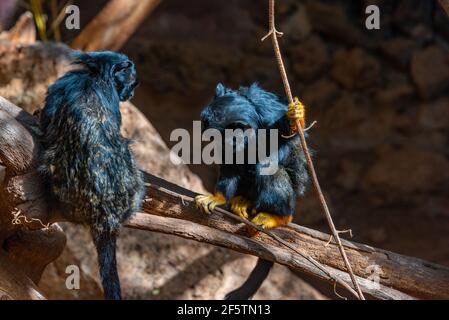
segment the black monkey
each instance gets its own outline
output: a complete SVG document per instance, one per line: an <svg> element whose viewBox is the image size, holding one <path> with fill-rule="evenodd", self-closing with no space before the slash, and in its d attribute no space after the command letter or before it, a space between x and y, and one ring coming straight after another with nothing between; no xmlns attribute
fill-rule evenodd
<svg viewBox="0 0 449 320"><path fill-rule="evenodd" d="M277 96L262 89L255 84L235 90L226 89L222 84L217 84L214 100L201 112L203 129L213 128L219 130L224 135L226 129L253 129L256 135L258 129L278 129L278 148L276 156L278 164L278 169L274 174L262 175L261 170L264 165L258 159L256 163L232 164L220 164L220 171L215 194L208 196L199 196L195 199L197 207L207 214L218 205L229 204L231 211L244 218L252 217L252 222L265 228L270 229L290 223L295 212L296 198L304 194L309 180L306 165L306 160L297 136L289 139L281 137L290 134L290 123L286 114L289 109L286 102ZM244 285L227 296L228 299L249 299L257 290L268 275L273 263L259 259L256 267ZM223 144L232 143L235 152L239 147L235 145L236 140L224 139ZM248 145L243 143L244 148L248 150Z"/></svg>
<svg viewBox="0 0 449 320"><path fill-rule="evenodd" d="M52 203L70 221L89 226L97 250L101 279L106 299L121 299L121 290L116 264L116 239L122 223L138 210L144 195L144 186L141 174L129 149L130 142L120 134L121 116L118 102L130 99L138 83L134 64L125 55L112 52L92 52L90 53L75 53L74 64L80 67L68 72L48 88L45 106L40 115L40 120L44 150L40 171L46 176Z"/></svg>

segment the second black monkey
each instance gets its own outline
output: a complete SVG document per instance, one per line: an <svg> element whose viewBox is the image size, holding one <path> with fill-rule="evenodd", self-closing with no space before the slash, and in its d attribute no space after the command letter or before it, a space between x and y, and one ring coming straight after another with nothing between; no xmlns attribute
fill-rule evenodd
<svg viewBox="0 0 449 320"><path fill-rule="evenodd" d="M278 129L278 149L276 154L278 169L272 174L262 174L261 170L266 165L258 161L254 164L220 164L220 171L215 193L209 196L197 196L196 201L197 207L207 213L218 205L229 204L231 211L244 218L251 218L252 222L266 229L272 229L290 223L295 212L297 197L304 194L309 181L305 157L297 137L286 139L281 136L290 134L290 122L286 115L288 108L287 103L277 96L262 89L255 84L235 90L227 89L222 84L217 85L214 100L200 113L204 129L213 128L218 130L225 136L225 129L253 129L256 134L258 129ZM268 274L269 269L274 265L269 261L259 260L256 267L244 285L228 295L227 299L248 299L254 294ZM235 141L224 141L224 143L235 143Z"/></svg>
<svg viewBox="0 0 449 320"><path fill-rule="evenodd" d="M144 195L144 187L141 174L129 149L130 142L120 134L121 116L118 102L130 99L137 84L135 65L124 55L112 52L92 52L90 53L76 53L74 62L79 68L68 72L49 87L44 108L41 113L40 120L44 146L42 172L49 181L49 193L52 198L50 202L64 215L67 220L89 226L97 250L102 284L106 299L121 299L120 284L116 264L116 240L121 226L125 220L138 210Z"/></svg>

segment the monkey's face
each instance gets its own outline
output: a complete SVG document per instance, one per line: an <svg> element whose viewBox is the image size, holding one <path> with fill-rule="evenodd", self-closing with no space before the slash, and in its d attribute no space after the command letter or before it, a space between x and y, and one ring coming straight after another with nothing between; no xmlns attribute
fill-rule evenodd
<svg viewBox="0 0 449 320"><path fill-rule="evenodd" d="M134 93L134 90L138 84L136 70L134 63L124 54L108 51L100 51L96 52L74 52L73 55L74 59L73 64L81 65L88 69L92 75L99 77L106 81L110 82L115 88L120 101L125 101L133 97Z"/></svg>
<svg viewBox="0 0 449 320"><path fill-rule="evenodd" d="M113 76L117 92L119 96L120 101L124 101L128 100L133 97L134 93L134 89L136 88L138 84L137 75L134 63L128 60L122 63L118 64L114 67L114 74Z"/></svg>
<svg viewBox="0 0 449 320"><path fill-rule="evenodd" d="M260 120L254 105L244 96L240 94L240 92L225 88L222 84L218 84L216 89L215 96L211 103L204 108L201 114L203 129L214 128L224 133L224 130L229 129L240 129L244 130L249 129L258 129Z"/></svg>
<svg viewBox="0 0 449 320"><path fill-rule="evenodd" d="M247 146L249 137L254 136L260 125L260 118L256 110L255 105L239 92L225 88L222 84L218 84L216 88L215 96L211 103L205 107L201 114L202 126L202 130L211 129L215 129L221 132L223 146L228 145L232 145L234 152L241 150Z"/></svg>

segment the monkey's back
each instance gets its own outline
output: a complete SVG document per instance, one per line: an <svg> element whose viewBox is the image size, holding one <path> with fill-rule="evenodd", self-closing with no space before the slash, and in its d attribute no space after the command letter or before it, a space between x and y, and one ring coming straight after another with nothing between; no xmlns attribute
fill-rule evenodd
<svg viewBox="0 0 449 320"><path fill-rule="evenodd" d="M143 184L141 174L129 149L129 141L120 135L120 115L118 109L118 101L112 101L107 97L100 97L93 91L83 91L89 94L72 98L65 93L57 99L58 104L57 108L49 104L54 103L53 94L61 94L60 90L49 90L46 107L43 111L43 117L52 117L45 128L44 143L45 147L43 162L49 173L51 192L58 202L67 212L71 220L89 225L97 232L107 231L114 232L118 230L122 222L137 210L143 196Z"/></svg>

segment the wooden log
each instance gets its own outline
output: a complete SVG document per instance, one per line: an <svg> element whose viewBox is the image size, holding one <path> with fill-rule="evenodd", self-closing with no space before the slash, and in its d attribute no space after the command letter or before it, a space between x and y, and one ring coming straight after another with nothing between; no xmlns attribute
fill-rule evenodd
<svg viewBox="0 0 449 320"><path fill-rule="evenodd" d="M82 31L71 44L72 48L85 51L108 50L119 50L126 42L145 18L148 15L158 6L161 0L111 0L105 7Z"/></svg>
<svg viewBox="0 0 449 320"><path fill-rule="evenodd" d="M10 260L5 252L0 248L0 300L41 300L45 299L33 281L17 268L17 265Z"/></svg>
<svg viewBox="0 0 449 320"><path fill-rule="evenodd" d="M229 220L223 213L223 209L216 209L213 215L206 216L202 214L195 208L193 200L195 193L149 174L145 174L147 185L147 198L143 206L143 211L149 214L178 219L178 224L185 220L210 228L202 229L198 226L190 226L190 232L196 236L188 235L184 232L173 231L174 234L195 239L198 235L199 230L203 230L202 241L211 243L254 255L283 264L323 279L322 274L316 270L312 270L310 264L299 257L266 235L260 234L253 238L248 238L246 227L241 224ZM383 299L407 298L438 299L449 299L449 268L435 264L419 259L398 254L351 241L342 240L355 273L359 278L363 291L376 298ZM275 230L272 232L284 239L332 270L338 273L339 277L349 281L347 274L343 272L344 266L337 247L333 244L326 245L331 236L321 232L293 224ZM139 214L127 224L131 227L144 228L142 221L149 219L147 228L156 231L150 224L155 222L154 218L146 218ZM380 288L376 288L371 281L365 280L374 278L373 273L378 270ZM212 234L219 231L225 232L226 236ZM160 227L160 232L167 233L168 228ZM222 240L217 241L215 236ZM175 223L169 225L174 227Z"/></svg>
<svg viewBox="0 0 449 320"><path fill-rule="evenodd" d="M23 173L27 171L33 163L33 159L36 158L37 149L33 137L28 132L26 128L24 127L8 113L4 110L0 109L0 134L2 138L0 141L0 159L4 165L5 165L11 173Z"/></svg>
<svg viewBox="0 0 449 320"><path fill-rule="evenodd" d="M248 237L247 228L240 223L231 220L224 209L216 209L213 214L205 216L195 208L193 199L198 194L144 172L147 187L147 195L142 209L145 213L139 213L128 222L129 227L165 233L215 245L250 254L269 260L277 262L318 279L328 279L321 270L310 264L308 260L264 234L259 234L254 237ZM414 298L433 299L449 299L449 268L411 257L401 255L388 251L349 241L343 241L349 259L364 293L376 299L410 299ZM304 253L314 258L327 268L332 275L350 284L349 275L343 271L344 267L337 247L333 244L327 245L329 235L293 224L271 231ZM29 207L23 207L23 213L28 217L37 217L33 203L43 202L42 182L24 178L17 180L18 190L35 190L29 196L33 195L34 200L28 199ZM0 99L0 109L3 113L4 117L13 123L17 122L25 128L33 127L34 118L28 115L15 106ZM49 214L44 210L37 210L38 216L44 223L48 221L62 221L56 212ZM0 198L0 230L6 230L1 225L4 220L10 224L10 211L1 208L2 200ZM34 148L20 148L18 159L33 158ZM13 192L9 194L2 192L13 203L28 193ZM0 289L8 286L2 276L9 273L3 270L7 267L0 266ZM11 251L14 246L5 246L12 237L5 239L0 231L0 244ZM371 281L372 272L378 270L379 287ZM7 172L4 184L12 178L7 165ZM26 255L17 260L23 265ZM33 166L23 175L32 174ZM1 140L17 138L1 136ZM5 261L0 253L0 264ZM25 134L33 134L28 129ZM7 156L3 151L3 158ZM3 124L7 127L12 124Z"/></svg>
<svg viewBox="0 0 449 320"><path fill-rule="evenodd" d="M60 255L65 245L66 238L64 233L58 224L53 224L47 231L41 230L43 224L38 221L46 222L50 218L44 192L44 186L40 176L37 172L39 144L35 136L38 125L36 119L4 98L0 97L0 240L0 299L45 299L36 287L46 266ZM32 223L26 223L25 218ZM12 214L17 214L16 219Z"/></svg>

